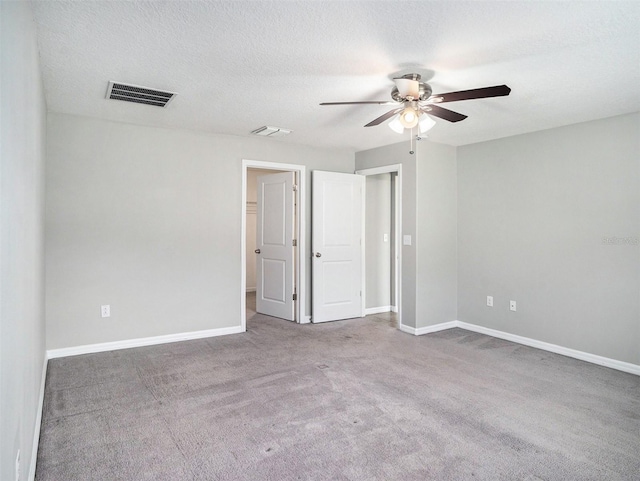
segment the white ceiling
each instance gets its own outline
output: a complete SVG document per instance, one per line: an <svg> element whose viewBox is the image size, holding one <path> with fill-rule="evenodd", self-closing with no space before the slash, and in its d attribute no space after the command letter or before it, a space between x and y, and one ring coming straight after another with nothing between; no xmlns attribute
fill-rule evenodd
<svg viewBox="0 0 640 481"><path fill-rule="evenodd" d="M154 126L191 129L245 136L260 126L270 125L293 130L292 134L277 141L359 151L404 140L384 125L367 128L362 127L392 107L375 105L319 106L320 101L388 100L395 75L411 72L421 73L437 93L506 84L512 88L511 96L451 103L445 105L470 117L454 125L440 119L429 134L431 141L460 145L632 112L640 111L640 1L539 2L535 1L486 2L430 1L212 1L128 2L102 1L59 2L33 1L48 110ZM104 99L109 79L180 93L166 109Z"/></svg>

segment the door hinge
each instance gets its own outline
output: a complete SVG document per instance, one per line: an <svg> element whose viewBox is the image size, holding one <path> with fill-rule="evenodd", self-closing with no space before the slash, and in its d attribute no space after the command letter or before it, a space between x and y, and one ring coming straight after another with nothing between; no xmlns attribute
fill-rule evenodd
<svg viewBox="0 0 640 481"><path fill-rule="evenodd" d="M297 295L295 292L293 295L293 301L297 301Z"/></svg>
<svg viewBox="0 0 640 481"><path fill-rule="evenodd" d="M293 184L293 190L295 193L298 189L298 186L295 184Z"/></svg>
<svg viewBox="0 0 640 481"><path fill-rule="evenodd" d="M291 245L296 246L297 246L297 239L293 239L293 244Z"/></svg>

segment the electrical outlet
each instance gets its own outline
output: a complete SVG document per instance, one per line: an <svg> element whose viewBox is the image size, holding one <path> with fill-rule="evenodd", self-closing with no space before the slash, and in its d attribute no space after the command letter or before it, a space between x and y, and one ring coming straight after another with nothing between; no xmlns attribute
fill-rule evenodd
<svg viewBox="0 0 640 481"><path fill-rule="evenodd" d="M101 317L104 318L110 317L110 305L102 305L101 308Z"/></svg>
<svg viewBox="0 0 640 481"><path fill-rule="evenodd" d="M516 311L516 301L511 300L510 303L510 310L512 311Z"/></svg>
<svg viewBox="0 0 640 481"><path fill-rule="evenodd" d="M15 462L15 481L20 481L20 450L18 450Z"/></svg>
<svg viewBox="0 0 640 481"><path fill-rule="evenodd" d="M493 297L491 296L487 296L486 306L487 305L489 307L493 307Z"/></svg>

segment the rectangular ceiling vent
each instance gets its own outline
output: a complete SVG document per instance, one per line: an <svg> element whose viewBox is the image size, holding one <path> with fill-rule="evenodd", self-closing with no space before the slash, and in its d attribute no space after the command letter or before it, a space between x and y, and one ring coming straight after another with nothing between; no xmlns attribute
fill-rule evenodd
<svg viewBox="0 0 640 481"><path fill-rule="evenodd" d="M293 131L286 129L269 126L263 126L251 132L251 134L260 136L277 137L281 137L289 134Z"/></svg>
<svg viewBox="0 0 640 481"><path fill-rule="evenodd" d="M177 94L174 92L162 91L145 87L117 82L111 81L110 80L106 96L107 99L111 99L162 107L166 107Z"/></svg>

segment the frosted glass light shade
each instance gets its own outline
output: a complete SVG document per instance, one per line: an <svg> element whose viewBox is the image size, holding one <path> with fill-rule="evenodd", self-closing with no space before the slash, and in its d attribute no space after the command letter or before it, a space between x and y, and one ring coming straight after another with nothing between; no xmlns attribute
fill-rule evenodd
<svg viewBox="0 0 640 481"><path fill-rule="evenodd" d="M435 124L436 123L430 116L426 114L422 114L419 123L419 131L421 134L426 132L432 128Z"/></svg>
<svg viewBox="0 0 640 481"><path fill-rule="evenodd" d="M399 117L400 123L406 128L411 128L415 127L418 123L419 118L418 117L418 113L415 109L411 107L407 107L400 113Z"/></svg>
<svg viewBox="0 0 640 481"><path fill-rule="evenodd" d="M400 121L399 116L400 115L396 115L389 123L388 126L394 131L399 134L402 134L404 131L404 127Z"/></svg>

